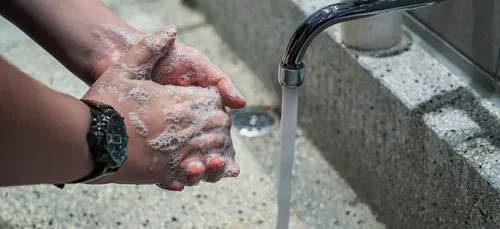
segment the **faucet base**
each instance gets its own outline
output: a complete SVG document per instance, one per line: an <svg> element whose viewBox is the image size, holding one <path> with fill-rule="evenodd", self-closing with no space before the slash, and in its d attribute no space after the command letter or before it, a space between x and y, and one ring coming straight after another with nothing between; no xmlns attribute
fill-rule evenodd
<svg viewBox="0 0 500 229"><path fill-rule="evenodd" d="M401 35L400 41L399 43L393 46L386 49L372 50L362 49L355 47L353 47L345 43L342 43L343 46L351 52L358 56L367 56L371 57L378 58L393 56L398 55L409 50L413 42L410 35L405 32Z"/></svg>
<svg viewBox="0 0 500 229"><path fill-rule="evenodd" d="M378 15L373 17L344 22L340 24L340 31L342 42L350 47L361 50L374 51L390 49L400 43L402 36L402 17L401 13L391 13L393 14Z"/></svg>

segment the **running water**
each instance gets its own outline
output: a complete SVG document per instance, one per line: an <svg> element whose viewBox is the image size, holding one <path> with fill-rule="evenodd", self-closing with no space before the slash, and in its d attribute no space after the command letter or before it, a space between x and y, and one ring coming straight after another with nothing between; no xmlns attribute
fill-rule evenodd
<svg viewBox="0 0 500 229"><path fill-rule="evenodd" d="M278 193L277 197L278 203L278 208L277 229L288 229L290 216L290 208L292 188L292 171L294 159L295 138L297 123L298 89L291 89L283 86L282 91L282 109L280 130L281 132L281 145L280 160L278 180Z"/></svg>

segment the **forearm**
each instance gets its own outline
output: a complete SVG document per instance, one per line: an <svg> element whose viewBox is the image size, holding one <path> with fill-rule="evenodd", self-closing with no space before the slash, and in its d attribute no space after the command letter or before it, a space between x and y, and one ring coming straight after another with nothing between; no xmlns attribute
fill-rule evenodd
<svg viewBox="0 0 500 229"><path fill-rule="evenodd" d="M55 91L47 87L23 73L0 57L0 117L0 186L39 184L53 184L73 181L91 173L93 164L88 148L86 137L90 124L90 112L88 107L78 99Z"/></svg>
<svg viewBox="0 0 500 229"><path fill-rule="evenodd" d="M101 47L106 45L97 38L95 32L100 25L107 24L119 26L123 29L135 32L136 30L130 26L116 15L99 0L66 0L62 1L48 0L2 0L0 3L0 14L5 17L21 29L83 81L90 85L95 81L97 76L91 76L91 72L96 63L107 54L101 52L106 48Z"/></svg>

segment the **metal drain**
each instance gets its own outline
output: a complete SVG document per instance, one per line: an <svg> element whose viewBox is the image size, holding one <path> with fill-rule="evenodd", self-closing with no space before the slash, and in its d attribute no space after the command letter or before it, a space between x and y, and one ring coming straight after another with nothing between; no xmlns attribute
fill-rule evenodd
<svg viewBox="0 0 500 229"><path fill-rule="evenodd" d="M238 130L240 135L248 137L256 137L264 135L269 133L276 127L278 118L269 111L270 110L263 107L247 107L247 108L240 110L231 111L230 113L232 120L232 127Z"/></svg>

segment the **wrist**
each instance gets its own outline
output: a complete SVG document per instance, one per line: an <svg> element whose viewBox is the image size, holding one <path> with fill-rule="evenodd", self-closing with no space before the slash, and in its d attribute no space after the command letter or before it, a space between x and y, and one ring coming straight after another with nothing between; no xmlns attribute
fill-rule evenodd
<svg viewBox="0 0 500 229"><path fill-rule="evenodd" d="M144 36L144 34L138 30L128 25L117 26L116 24L112 26L96 26L92 31L92 42L89 42L88 53L91 60L86 68L87 69L84 81L89 85L92 85L109 66L121 55L133 46L138 40Z"/></svg>
<svg viewBox="0 0 500 229"><path fill-rule="evenodd" d="M80 178L93 170L93 163L86 136L89 130L91 120L90 109L83 103L74 97L53 90L32 78L0 58L0 66L2 83L0 87L0 106L9 112L1 112L2 136L0 143L2 150L0 154L0 185L25 185L63 183Z"/></svg>
<svg viewBox="0 0 500 229"><path fill-rule="evenodd" d="M92 70L97 62L107 55L105 51L108 45L104 41L97 39L94 32L98 30L102 24L114 25L122 30L126 32L138 32L116 15L101 1L86 1L74 0L56 1L34 0L17 0L15 1L0 1L0 14L5 17L28 35L66 67L74 74L89 85L95 81L90 75Z"/></svg>
<svg viewBox="0 0 500 229"><path fill-rule="evenodd" d="M126 127L124 117L110 105L97 101L85 98L81 100L89 108L90 120L89 126L86 137L88 152L87 156L89 156L91 165L86 167L91 169L91 171L87 171L84 175L70 181L68 183L101 183L107 179L109 184L109 177L116 173L121 167L127 158L128 146L128 136ZM64 185L55 185L63 189ZM82 162L85 166L86 162Z"/></svg>
<svg viewBox="0 0 500 229"><path fill-rule="evenodd" d="M68 61L67 65L72 72L89 86L93 84L99 77L111 64L114 56L123 52L128 47L122 35L132 34L141 34L141 32L123 22L113 26L114 30L118 30L124 34L119 34L110 30L109 28L96 24L87 25L82 27L78 35L79 44L77 44L76 53L74 41L71 40L64 42L62 46L63 52L69 55L65 58L60 59L63 63Z"/></svg>
<svg viewBox="0 0 500 229"><path fill-rule="evenodd" d="M71 131L69 133L74 140L75 145L68 150L71 150L65 154L69 156L59 157L60 161L58 163L61 167L66 169L59 171L65 171L61 174L65 174L62 183L74 181L91 173L94 168L94 163L87 140L87 135L89 131L92 118L89 107L84 104L83 102L65 95L62 96L68 97L68 101L72 101L67 106L70 117L75 117L75 119L72 126L67 126Z"/></svg>

